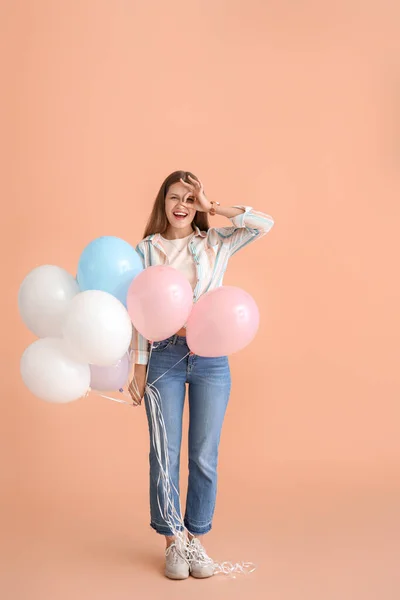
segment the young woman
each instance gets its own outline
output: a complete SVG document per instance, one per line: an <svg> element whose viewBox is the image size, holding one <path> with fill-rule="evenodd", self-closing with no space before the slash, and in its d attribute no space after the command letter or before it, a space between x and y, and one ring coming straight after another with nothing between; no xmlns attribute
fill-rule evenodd
<svg viewBox="0 0 400 600"><path fill-rule="evenodd" d="M162 516L157 493L159 486L159 467L153 448L150 448L150 503L151 527L166 537L166 576L173 579L182 579L191 576L202 578L214 575L213 562L207 555L199 538L211 529L216 499L218 450L222 425L230 394L231 382L228 357L206 358L188 354L184 327L172 337L154 345L150 355L148 341L134 331L133 345L135 369L134 380L128 388L135 403L140 403L144 396L150 436L152 432L148 398L145 392L146 380L156 385L161 397L161 408L167 436L170 473L175 490L173 500L176 511L180 514L179 491L179 473L183 410L187 383L189 388L189 474L184 523L188 533L187 548L181 546ZM222 285L229 259L234 253L266 234L275 223L272 218L247 206L224 207L207 199L201 181L190 172L176 171L167 177L160 189L154 204L143 239L136 247L145 267L167 264L181 271L192 285L195 303L202 294ZM231 226L222 228L209 228L208 214L219 214L231 220ZM190 567L186 557L190 548Z"/></svg>

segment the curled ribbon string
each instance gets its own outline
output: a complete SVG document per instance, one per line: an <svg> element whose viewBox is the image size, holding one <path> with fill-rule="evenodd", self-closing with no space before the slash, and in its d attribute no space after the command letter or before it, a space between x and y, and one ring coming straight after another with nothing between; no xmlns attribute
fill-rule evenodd
<svg viewBox="0 0 400 600"><path fill-rule="evenodd" d="M159 468L159 474L157 484L157 500L160 512L176 539L177 547L185 548L185 557L189 564L194 560L202 565L214 564L214 575L221 574L229 575L250 573L254 571L256 567L254 563L249 562L233 563L226 561L219 563L215 562L202 550L188 542L187 533L189 533L183 522L179 493L171 479L170 473L168 449L166 430L161 408L161 396L154 384L147 384L146 391L152 428L152 442ZM179 514L177 511L173 499L174 491L179 501Z"/></svg>
<svg viewBox="0 0 400 600"><path fill-rule="evenodd" d="M136 407L137 405L133 403L131 402L133 401L127 401L122 399L118 399L111 396L106 395L94 390L89 389L89 391L103 398L111 400L116 402L125 404L131 407ZM130 395L125 392L123 394L130 398Z"/></svg>

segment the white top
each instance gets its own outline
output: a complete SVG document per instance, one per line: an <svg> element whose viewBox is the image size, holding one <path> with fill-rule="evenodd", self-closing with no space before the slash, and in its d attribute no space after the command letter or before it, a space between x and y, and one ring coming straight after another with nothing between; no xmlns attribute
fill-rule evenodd
<svg viewBox="0 0 400 600"><path fill-rule="evenodd" d="M169 265L181 272L187 279L191 285L193 290L194 290L197 283L197 275L196 268L188 243L193 234L181 239L166 240L166 238L162 237L163 246L167 254Z"/></svg>

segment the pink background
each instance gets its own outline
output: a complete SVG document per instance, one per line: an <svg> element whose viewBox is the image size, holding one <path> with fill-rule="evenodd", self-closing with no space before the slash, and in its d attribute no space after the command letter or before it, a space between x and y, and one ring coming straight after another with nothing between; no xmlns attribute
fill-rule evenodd
<svg viewBox="0 0 400 600"><path fill-rule="evenodd" d="M1 421L2 581L4 599L128 598L158 594L168 597L215 597L314 600L396 599L400 594L399 298L399 115L400 7L395 1L206 1L4 0L0 6L2 81L2 332L1 375L3 408ZM218 499L213 530L204 542L215 560L254 560L259 566L254 574L233 580L216 577L202 584L192 579L180 585L162 577L163 541L148 526L148 434L144 408L133 409L94 396L60 407L36 399L24 388L19 375L19 357L33 338L19 319L16 296L22 279L33 267L47 263L63 266L74 274L81 249L97 235L116 235L136 244L140 239L150 207L164 177L179 168L191 170L203 180L207 195L226 205L244 203L271 214L277 223L269 235L233 258L225 283L242 287L256 298L263 319L257 338L247 349L232 357L233 391L221 440ZM185 488L187 456L183 443L182 492Z"/></svg>

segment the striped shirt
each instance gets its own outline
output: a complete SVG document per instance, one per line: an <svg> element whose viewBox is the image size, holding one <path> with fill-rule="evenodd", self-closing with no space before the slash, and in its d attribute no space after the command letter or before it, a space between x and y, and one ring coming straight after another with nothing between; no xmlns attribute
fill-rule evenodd
<svg viewBox="0 0 400 600"><path fill-rule="evenodd" d="M189 249L196 267L197 281L193 294L194 303L205 293L223 285L223 279L230 257L245 246L268 233L274 224L272 217L266 214L256 211L251 207L238 205L233 208L241 208L244 212L231 219L232 227L212 228L205 232L196 227L188 241ZM137 245L136 249L142 260L144 268L156 265L168 264L168 259L161 234L157 233L148 236ZM132 347L134 364L147 364L149 357L149 341L133 329Z"/></svg>

